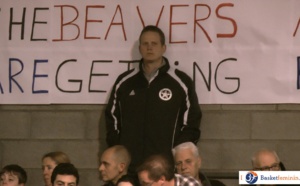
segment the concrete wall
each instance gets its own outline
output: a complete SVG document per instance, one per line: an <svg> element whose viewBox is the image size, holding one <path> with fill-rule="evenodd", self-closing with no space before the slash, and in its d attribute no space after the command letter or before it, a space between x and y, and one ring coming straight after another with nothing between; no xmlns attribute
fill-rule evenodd
<svg viewBox="0 0 300 186"><path fill-rule="evenodd" d="M0 105L0 166L2 167L8 164L16 163L24 167L28 173L29 179L27 185L34 186L43 186L41 164L41 156L47 152L61 150L65 152L70 156L72 161L80 171L81 181L81 185L92 186L101 185L98 172L98 155L101 154L106 147L105 140L105 130L103 112L105 105ZM294 104L283 104L281 105L201 105L203 112L203 119L201 125L202 134L201 139L198 145L203 159L202 167L204 172L211 174L215 172L227 174L228 173L236 175L238 170L246 170L251 168L250 160L251 154L256 150L263 147L271 148L276 150L287 168L291 170L300 170L300 165L298 161L300 154L300 105ZM222 179L226 184L230 186L238 185L238 181L234 180Z"/></svg>

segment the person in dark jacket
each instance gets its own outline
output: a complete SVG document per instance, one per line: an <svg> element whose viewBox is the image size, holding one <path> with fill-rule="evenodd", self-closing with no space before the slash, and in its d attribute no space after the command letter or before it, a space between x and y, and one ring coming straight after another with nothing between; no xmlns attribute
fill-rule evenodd
<svg viewBox="0 0 300 186"><path fill-rule="evenodd" d="M106 140L109 147L118 144L126 146L129 150L132 156L132 163L129 169L132 171L147 157L153 154L162 153L169 155L172 159L171 149L178 144L189 141L196 143L200 136L200 132L199 128L202 115L192 79L185 73L170 66L168 59L163 56L166 50L165 39L164 33L158 27L149 25L142 30L139 40L139 49L142 59L140 60L139 69L132 69L123 73L119 76L114 84L106 109L106 127L107 133Z"/></svg>
<svg viewBox="0 0 300 186"><path fill-rule="evenodd" d="M286 169L282 162L281 162L279 157L276 152L276 151L268 149L263 148L255 152L251 159L253 170L258 171L285 171ZM299 186L299 184L288 184L291 185L297 185ZM284 186L286 185L280 184L280 186ZM259 186L258 184L257 186Z"/></svg>
<svg viewBox="0 0 300 186"><path fill-rule="evenodd" d="M100 160L100 164L99 168L101 179L105 182L104 186L115 186L118 181L122 176L127 175L128 169L129 163L130 165L131 157L129 151L127 150L125 146L120 145L116 145L106 149L102 154Z"/></svg>
<svg viewBox="0 0 300 186"><path fill-rule="evenodd" d="M202 159L201 160L197 146L191 142L186 142L178 145L172 149L172 151L175 163L176 172L179 174L186 176L191 176L193 177L200 182L204 186L213 186L208 178L200 171Z"/></svg>

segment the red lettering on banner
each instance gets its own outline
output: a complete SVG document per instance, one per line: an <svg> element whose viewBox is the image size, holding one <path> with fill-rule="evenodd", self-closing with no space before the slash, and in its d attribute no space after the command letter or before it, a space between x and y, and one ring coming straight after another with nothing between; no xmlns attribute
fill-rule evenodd
<svg viewBox="0 0 300 186"><path fill-rule="evenodd" d="M217 7L216 12L217 17L221 19L228 20L232 23L233 27L233 32L229 34L217 34L217 37L220 38L227 38L234 37L236 35L237 31L237 25L234 19L222 16L219 13L219 11L221 8L229 6L229 7L233 7L234 5L230 3L224 3L222 4L221 4Z"/></svg>
<svg viewBox="0 0 300 186"><path fill-rule="evenodd" d="M169 32L169 42L172 43L187 43L187 41L172 41L172 25L185 25L188 23L186 22L173 22L172 17L173 19L173 8L178 7L186 7L189 5L171 5L170 10L170 17Z"/></svg>
<svg viewBox="0 0 300 186"><path fill-rule="evenodd" d="M67 5L56 5L53 7L60 7L61 9L61 25L60 29L61 33L60 39L53 39L53 41L68 41L75 40L79 37L80 33L80 29L78 25L73 22L78 18L79 13L76 7L75 6ZM77 29L77 36L75 38L69 39L65 39L64 36L64 32L63 28L66 26L75 26ZM66 23L64 23L64 14L63 12L64 8L72 8L74 9L76 13L76 17L73 20Z"/></svg>
<svg viewBox="0 0 300 186"><path fill-rule="evenodd" d="M197 26L200 27L203 32L210 43L212 43L212 40L208 33L205 29L200 23L200 22L208 19L209 18L211 14L211 7L205 4L197 4L195 5L194 20L194 44L196 41L196 36ZM237 24L235 20L231 18L220 15L219 11L220 11L221 8L226 7L233 7L234 5L230 3L225 3L218 5L215 12L217 17L221 19L230 21L232 23L233 27L233 31L232 33L224 34L217 34L217 38L228 38L233 37L236 35L237 31ZM199 19L197 16L198 8L200 7L206 7L208 11L208 12L207 16Z"/></svg>
<svg viewBox="0 0 300 186"><path fill-rule="evenodd" d="M217 5L214 12L212 7L207 4L196 4L192 5L188 4L172 4L168 7L170 11L169 16L165 15L164 20L168 28L169 40L169 44L184 44L192 41L187 40L192 36L194 44L202 34L208 43L212 43L214 38L232 38L236 35L238 28L236 20L229 16L224 15L221 11L223 8L234 7L234 4L230 3L222 3ZM113 28L119 29L119 35L123 34L124 41L128 41L125 25L128 20L124 17L122 7L116 4L115 8L106 10L104 5L86 5L83 13L79 12L80 9L73 5L54 5L54 8L59 11L54 19L59 22L54 28L58 34L50 39L54 42L71 41L77 40L81 36L83 40L94 39L101 39L108 40L109 34L116 35L118 31L111 33ZM30 41L47 41L48 37L41 37L34 28L42 25L48 25L48 21L41 16L44 19L38 19L37 12L45 12L49 10L49 8L41 7L43 8L34 8ZM140 20L143 27L147 25L145 17L150 16L154 17L158 16L154 23L157 27L161 22L164 11L166 11L164 4L160 7L157 8L159 12L155 13L151 10L147 14L142 11L142 6L136 6L137 12L133 12L131 16L137 16ZM18 22L13 19L13 10L11 7L11 12L9 26L9 39L12 39L13 27L21 25L21 40L24 40L25 26L25 22L26 8L23 9L22 20ZM205 26L209 23L213 21L214 18L224 22L216 22L219 24L230 24L233 30L228 33L222 33L217 30L210 30L214 28ZM92 9L103 10L106 14L110 14L110 11L114 11L111 20L105 20L95 15ZM103 22L110 23L105 29L103 35L97 32L96 27L91 25L101 25ZM190 9L193 9L194 18L190 18L188 15L182 16L186 11L190 11ZM178 28L188 29L188 26L192 26L194 30L188 30L181 33ZM294 37L296 34L300 23L300 19L294 32ZM179 34L183 37L187 37L182 39L177 39ZM218 33L214 36L212 32L213 31ZM212 13L216 13L214 17L211 17ZM181 18L186 19L182 21L177 20Z"/></svg>
<svg viewBox="0 0 300 186"><path fill-rule="evenodd" d="M123 20L122 11L120 7L120 5L118 5L115 12L114 16L112 20L105 36L105 39L107 39L108 34L112 25L121 25L123 30L123 33L125 41L127 40L126 35L125 29L124 28L124 24ZM117 13L117 12L121 12L120 13L121 22L118 23L118 22L115 23L113 22Z"/></svg>
<svg viewBox="0 0 300 186"><path fill-rule="evenodd" d="M101 23L104 21L100 20L92 20L88 19L88 12L90 8L104 8L104 6L87 6L86 9L86 13L85 24L84 39L101 39L100 37L92 36L87 36L87 24L90 23L97 22Z"/></svg>
<svg viewBox="0 0 300 186"><path fill-rule="evenodd" d="M202 25L198 23L201 21L205 21L204 20L208 19L211 13L211 9L208 5L204 4L195 4L194 17L194 44L196 41L196 26L198 25L201 29L210 43L212 42L212 40L205 29L201 26ZM197 17L197 13L198 7L206 7L208 11L208 15L204 18L198 19Z"/></svg>
<svg viewBox="0 0 300 186"><path fill-rule="evenodd" d="M294 32L293 37L295 37L297 33L299 26L300 22L300 18L299 18L296 28Z"/></svg>
<svg viewBox="0 0 300 186"><path fill-rule="evenodd" d="M142 23L143 27L145 27L145 25L144 21L140 12L139 6L137 6L137 11L140 19ZM159 23L164 9L164 6L162 6L161 10L159 15L155 26L158 26Z"/></svg>

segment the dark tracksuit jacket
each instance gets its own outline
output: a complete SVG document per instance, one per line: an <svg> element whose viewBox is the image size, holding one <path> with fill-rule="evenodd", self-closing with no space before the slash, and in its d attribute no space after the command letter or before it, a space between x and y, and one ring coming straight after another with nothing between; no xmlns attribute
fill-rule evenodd
<svg viewBox="0 0 300 186"><path fill-rule="evenodd" d="M158 69L156 74L149 82L145 77L143 73L142 60L141 60L139 69L132 69L121 74L117 79L113 87L106 110L106 125L107 133L106 140L109 146L120 144L126 146L131 154L132 158L131 171L147 157L153 154L164 153L172 157L171 150L173 147L183 142L191 141L196 143L200 136L200 130L199 128L202 115L193 83L190 77L180 70L171 68L167 59L164 58L166 64Z"/></svg>

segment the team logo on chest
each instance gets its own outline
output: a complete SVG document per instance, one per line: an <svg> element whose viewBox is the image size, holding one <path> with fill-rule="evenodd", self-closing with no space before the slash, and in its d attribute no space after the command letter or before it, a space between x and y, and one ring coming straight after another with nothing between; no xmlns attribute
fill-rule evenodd
<svg viewBox="0 0 300 186"><path fill-rule="evenodd" d="M162 89L161 89L159 93L159 96L161 100L166 101L170 100L172 97L172 91L170 89L166 88Z"/></svg>

